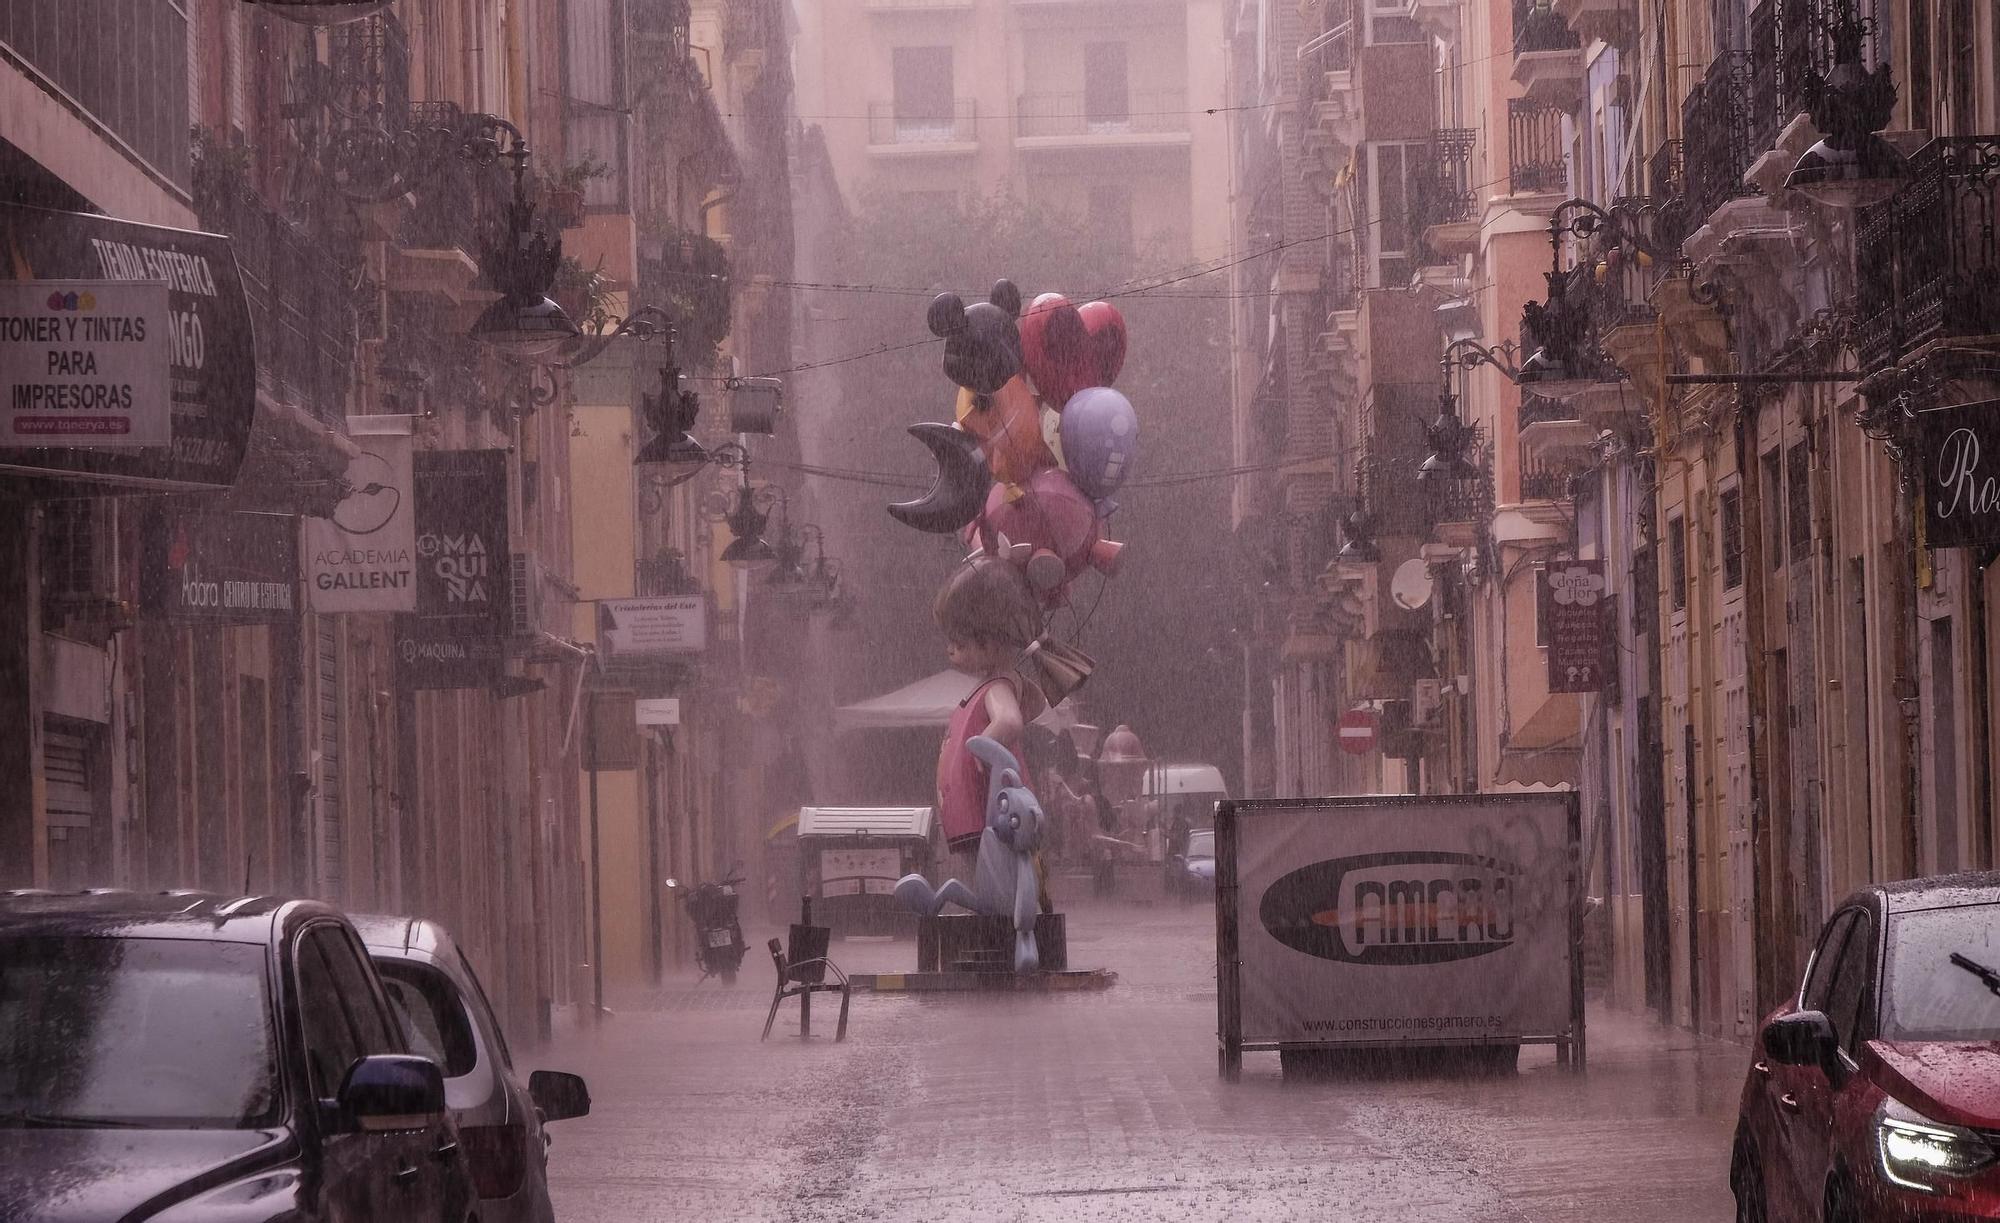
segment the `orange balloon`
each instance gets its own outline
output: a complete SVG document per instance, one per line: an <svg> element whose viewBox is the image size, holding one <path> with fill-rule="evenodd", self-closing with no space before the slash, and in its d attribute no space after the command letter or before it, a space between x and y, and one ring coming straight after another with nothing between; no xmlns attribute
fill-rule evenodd
<svg viewBox="0 0 2000 1223"><path fill-rule="evenodd" d="M990 396L979 396L965 387L959 390L956 413L958 425L979 440L988 460L988 467L997 483L1013 486L1024 484L1037 470L1055 465L1055 458L1043 437L1038 403L1025 378L1018 374Z"/></svg>

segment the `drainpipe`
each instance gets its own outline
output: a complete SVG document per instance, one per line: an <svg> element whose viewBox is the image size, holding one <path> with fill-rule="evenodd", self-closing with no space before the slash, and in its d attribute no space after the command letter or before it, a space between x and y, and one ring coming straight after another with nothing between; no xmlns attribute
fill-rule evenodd
<svg viewBox="0 0 2000 1223"><path fill-rule="evenodd" d="M1992 870L1994 859L1992 808L1994 793L1994 772L1990 749L1991 723L1987 614L1985 591L1986 572L1996 558L2000 558L2000 547L1990 547L1981 552L1972 568L1969 607L1972 622L1973 758L1978 775L1979 814L1974 826L1975 863L1979 870Z"/></svg>

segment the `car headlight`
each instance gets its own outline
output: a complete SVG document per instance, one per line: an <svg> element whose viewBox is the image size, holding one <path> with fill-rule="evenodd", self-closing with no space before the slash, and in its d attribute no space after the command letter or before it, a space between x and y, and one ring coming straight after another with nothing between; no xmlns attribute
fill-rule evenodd
<svg viewBox="0 0 2000 1223"><path fill-rule="evenodd" d="M1877 1108L1874 1124L1880 1165L1886 1178L1897 1185L1926 1192L1940 1192L1939 1179L1965 1177L1995 1162L1994 1148L1978 1134L1966 1128L1936 1122L1890 1097Z"/></svg>

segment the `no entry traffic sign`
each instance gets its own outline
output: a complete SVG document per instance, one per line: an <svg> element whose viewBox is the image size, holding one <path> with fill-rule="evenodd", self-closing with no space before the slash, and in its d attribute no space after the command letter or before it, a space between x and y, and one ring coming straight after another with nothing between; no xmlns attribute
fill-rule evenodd
<svg viewBox="0 0 2000 1223"><path fill-rule="evenodd" d="M1363 708L1356 708L1343 713L1336 723L1336 737L1339 747L1348 754L1359 755L1366 754L1376 749L1379 738L1379 718L1373 711Z"/></svg>

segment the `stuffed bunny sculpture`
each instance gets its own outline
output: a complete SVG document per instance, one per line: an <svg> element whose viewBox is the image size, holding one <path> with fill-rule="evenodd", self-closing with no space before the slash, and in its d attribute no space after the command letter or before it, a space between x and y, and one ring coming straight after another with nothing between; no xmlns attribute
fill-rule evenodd
<svg viewBox="0 0 2000 1223"><path fill-rule="evenodd" d="M1013 961L1016 973L1032 973L1040 967L1035 932L1038 910L1038 882L1033 856L1040 843L1044 815L1037 799L1024 783L1019 762L1003 745L988 736L973 736L965 747L989 767L986 825L977 850L974 885L970 888L955 878L934 889L920 874L905 875L895 886L895 896L906 907L923 916L936 916L946 904L955 904L978 915L1012 918L1015 940Z"/></svg>

